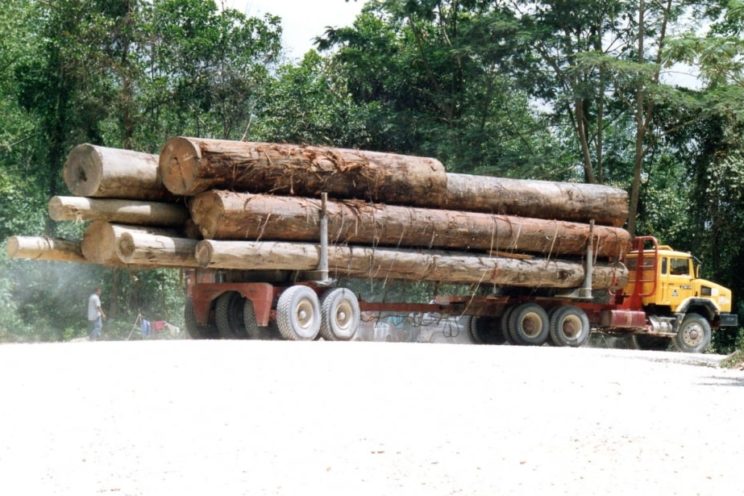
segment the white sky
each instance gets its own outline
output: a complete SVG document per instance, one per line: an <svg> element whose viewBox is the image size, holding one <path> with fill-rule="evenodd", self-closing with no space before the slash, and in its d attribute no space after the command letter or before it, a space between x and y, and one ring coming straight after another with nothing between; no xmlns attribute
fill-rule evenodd
<svg viewBox="0 0 744 496"><path fill-rule="evenodd" d="M345 0L224 0L226 6L237 10L251 16L257 16L270 13L281 17L283 30L283 43L287 57L293 58L301 58L308 49L313 48L312 39L323 34L327 26L339 27L351 24L365 2L362 0L345 2Z"/></svg>

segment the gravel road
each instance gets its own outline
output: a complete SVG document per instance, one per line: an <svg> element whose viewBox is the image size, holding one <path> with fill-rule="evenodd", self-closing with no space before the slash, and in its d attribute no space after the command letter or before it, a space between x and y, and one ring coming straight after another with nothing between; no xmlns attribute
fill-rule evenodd
<svg viewBox="0 0 744 496"><path fill-rule="evenodd" d="M0 346L0 495L187 495L431 495L560 494L583 495L642 494L724 495L744 493L744 422L744 372L716 369L717 358L621 350L533 348L399 343L334 343L150 341L19 345Z"/></svg>

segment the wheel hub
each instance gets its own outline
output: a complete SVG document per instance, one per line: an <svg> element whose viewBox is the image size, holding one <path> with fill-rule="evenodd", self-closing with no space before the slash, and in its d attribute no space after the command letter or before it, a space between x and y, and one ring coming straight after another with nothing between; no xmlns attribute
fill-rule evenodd
<svg viewBox="0 0 744 496"><path fill-rule="evenodd" d="M538 314L533 312L531 312L526 314L522 319L522 327L524 334L532 338L538 336L542 328L542 320Z"/></svg>
<svg viewBox="0 0 744 496"><path fill-rule="evenodd" d="M308 329L312 325L313 319L313 307L312 302L306 299L302 299L298 304L296 313L297 317L297 322L300 327L304 329Z"/></svg>
<svg viewBox="0 0 744 496"><path fill-rule="evenodd" d="M562 322L561 326L563 333L566 337L572 338L576 338L580 334L582 327L582 323L579 317L573 315L569 315Z"/></svg>
<svg viewBox="0 0 744 496"><path fill-rule="evenodd" d="M336 326L341 329L345 330L349 328L352 323L352 318L353 312L351 306L348 302L344 300L338 306L336 310L335 321Z"/></svg>
<svg viewBox="0 0 744 496"><path fill-rule="evenodd" d="M701 327L698 324L689 326L683 333L682 337L686 345L693 347L697 346L701 341L704 334Z"/></svg>

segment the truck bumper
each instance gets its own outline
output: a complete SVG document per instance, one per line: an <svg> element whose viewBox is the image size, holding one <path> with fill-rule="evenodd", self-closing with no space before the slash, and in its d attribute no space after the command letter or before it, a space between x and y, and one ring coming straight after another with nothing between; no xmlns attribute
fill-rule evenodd
<svg viewBox="0 0 744 496"><path fill-rule="evenodd" d="M738 327L739 323L738 322L738 314L730 313L720 313L720 320L719 327Z"/></svg>

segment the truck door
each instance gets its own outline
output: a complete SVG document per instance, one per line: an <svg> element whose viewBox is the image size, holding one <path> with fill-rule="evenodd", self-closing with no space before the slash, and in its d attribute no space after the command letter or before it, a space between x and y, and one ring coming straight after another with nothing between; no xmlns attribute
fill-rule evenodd
<svg viewBox="0 0 744 496"><path fill-rule="evenodd" d="M669 257L663 265L662 270L666 267L668 274L662 273L662 280L663 304L668 305L673 309L687 298L693 296L693 287L692 282L693 278L690 258L673 257Z"/></svg>

